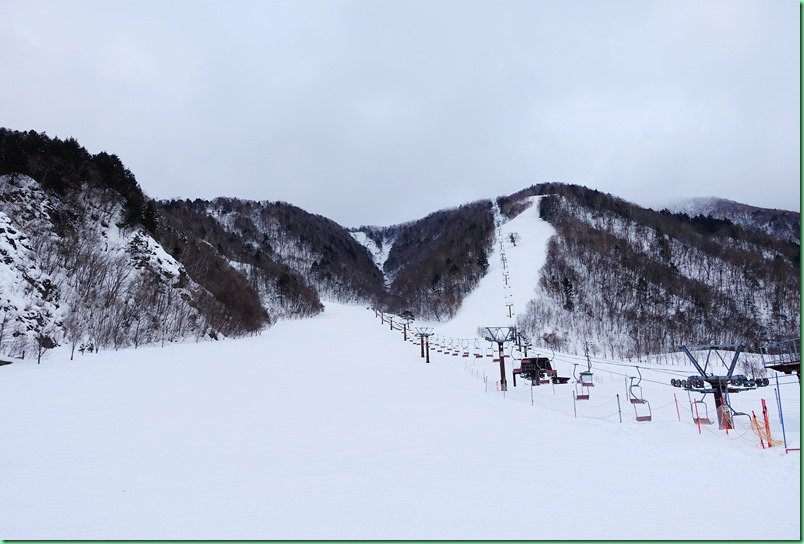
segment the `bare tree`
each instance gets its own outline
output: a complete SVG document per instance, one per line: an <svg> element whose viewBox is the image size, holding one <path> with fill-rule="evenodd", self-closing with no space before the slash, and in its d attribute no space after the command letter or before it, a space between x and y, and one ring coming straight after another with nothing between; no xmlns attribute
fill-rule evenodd
<svg viewBox="0 0 804 544"><path fill-rule="evenodd" d="M81 342L84 337L86 330L86 325L83 313L80 307L73 307L66 318L63 323L66 338L70 344L71 348L70 360L72 361L74 357L74 352L79 342Z"/></svg>

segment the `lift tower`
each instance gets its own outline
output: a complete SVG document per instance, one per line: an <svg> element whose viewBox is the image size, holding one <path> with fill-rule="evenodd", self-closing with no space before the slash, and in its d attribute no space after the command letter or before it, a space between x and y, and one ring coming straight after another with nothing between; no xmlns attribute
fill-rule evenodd
<svg viewBox="0 0 804 544"><path fill-rule="evenodd" d="M426 363L430 362L429 338L433 333L433 327L415 327L416 332L420 339L421 355L422 358L426 358Z"/></svg>
<svg viewBox="0 0 804 544"><path fill-rule="evenodd" d="M742 345L728 346L708 344L693 346L681 346L682 350L698 371L700 375L690 375L687 380L671 379L671 385L682 388L688 391L702 394L713 393L720 429L733 429L732 415L748 415L734 411L728 403L728 394L749 390L769 385L769 380L764 378L750 379L743 375L734 375L734 370L743 347ZM717 354L717 350L733 350L734 354L731 362L727 367L727 375L717 375L707 372L709 364L709 358L713 349ZM706 360L703 367L690 351L707 351Z"/></svg>
<svg viewBox="0 0 804 544"><path fill-rule="evenodd" d="M483 327L487 331L483 338L487 341L497 343L499 351L500 372L501 377L500 384L502 391L507 391L507 383L505 375L504 354L504 343L513 341L516 336L516 327L509 326L507 327Z"/></svg>

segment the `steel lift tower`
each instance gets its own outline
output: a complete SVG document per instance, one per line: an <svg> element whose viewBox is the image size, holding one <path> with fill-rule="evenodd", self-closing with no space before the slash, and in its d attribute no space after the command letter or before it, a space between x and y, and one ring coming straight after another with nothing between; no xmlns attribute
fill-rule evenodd
<svg viewBox="0 0 804 544"><path fill-rule="evenodd" d="M728 394L751 390L769 385L769 380L764 378L750 379L743 375L733 373L743 347L742 345L730 346L708 344L693 346L681 346L681 348L693 365L698 371L700 375L691 375L685 380L675 379L671 380L671 385L682 388L687 391L705 395L709 393L713 395L720 429L733 429L732 415L749 415L737 412L728 404ZM708 372L710 355L713 350L733 350L734 354L731 362L727 367L727 375L716 375ZM690 351L706 351L707 355L703 367Z"/></svg>
<svg viewBox="0 0 804 544"><path fill-rule="evenodd" d="M499 351L500 372L501 377L500 384L502 391L507 391L507 383L505 375L504 352L504 343L513 341L516 337L516 327L510 326L508 327L483 327L487 331L483 338L487 341L497 343Z"/></svg>

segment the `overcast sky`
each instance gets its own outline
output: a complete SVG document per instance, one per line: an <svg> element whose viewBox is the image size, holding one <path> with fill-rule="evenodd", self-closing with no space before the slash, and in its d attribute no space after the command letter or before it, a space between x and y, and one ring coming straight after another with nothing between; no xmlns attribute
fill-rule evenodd
<svg viewBox="0 0 804 544"><path fill-rule="evenodd" d="M286 201L349 226L396 223L472 200L505 194L542 181L578 182L647 205L690 196L720 196L756 205L799 211L799 0L527 1L305 1L72 1L1 0L0 9L0 126L75 138L91 152L115 152L134 173L146 193L157 198L230 196Z"/></svg>

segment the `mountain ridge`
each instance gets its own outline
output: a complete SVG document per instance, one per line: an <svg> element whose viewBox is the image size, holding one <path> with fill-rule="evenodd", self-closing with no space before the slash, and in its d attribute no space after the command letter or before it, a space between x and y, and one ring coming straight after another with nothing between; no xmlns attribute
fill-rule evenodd
<svg viewBox="0 0 804 544"><path fill-rule="evenodd" d="M395 313L410 312L418 319L441 321L451 319L488 271L498 225L520 215L539 196L538 215L555 228L532 300L519 302L519 326L539 343L566 346L592 341L600 351L639 356L677 343L682 336L718 338L750 343L798 331L800 240L790 235L798 213L776 221L782 230L762 228L761 219L777 217L777 211L729 203L733 218L644 208L607 193L573 184L541 183L493 200L480 200L437 211L399 225L347 227L288 203L230 198L153 200L144 195L134 176L115 155L87 153L74 139L63 141L32 132L0 131L0 183L18 192L0 201L4 233L0 250L16 270L41 268L44 272L27 281L33 288L15 296L11 285L0 285L0 299L6 297L7 321L16 324L12 342L6 329L0 327L0 353L39 352L43 338L109 349L144 343L254 334L281 319L305 318L321 313L323 300L364 304ZM108 305L117 309L89 331L76 309L81 306L95 319L104 312L71 282L83 265L76 252L118 274L118 294L107 292ZM40 241L36 249L12 257L4 245L20 244L9 229ZM25 317L25 308L9 309L12 296L27 298L42 312ZM134 293L147 291L147 281L165 298L161 303ZM127 240L122 246L108 245L111 231ZM45 294L60 307L47 309ZM133 304L142 298L158 307Z"/></svg>
<svg viewBox="0 0 804 544"><path fill-rule="evenodd" d="M678 201L663 207L669 211L686 214L691 217L701 215L730 221L737 224L786 238L792 241L800 240L801 231L800 212L788 210L771 208L765 208L720 197L695 197Z"/></svg>

